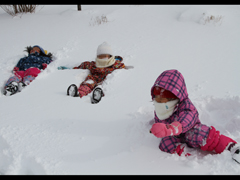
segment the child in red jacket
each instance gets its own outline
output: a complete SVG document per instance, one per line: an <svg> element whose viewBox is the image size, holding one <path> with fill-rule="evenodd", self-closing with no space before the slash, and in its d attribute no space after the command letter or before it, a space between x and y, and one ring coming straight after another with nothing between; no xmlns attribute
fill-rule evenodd
<svg viewBox="0 0 240 180"><path fill-rule="evenodd" d="M74 69L89 69L90 73L82 83L81 83L79 88L74 84L70 85L67 91L67 95L75 97L79 97L82 98L82 97L87 95L92 92L95 87L103 82L108 74L112 73L114 70L119 69L125 68L125 67L124 63L121 63L122 59L122 57L118 56L113 56L112 50L110 46L105 41L104 43L98 46L97 52L97 56L95 60L90 62L88 61L84 62L78 66L73 68Z"/></svg>

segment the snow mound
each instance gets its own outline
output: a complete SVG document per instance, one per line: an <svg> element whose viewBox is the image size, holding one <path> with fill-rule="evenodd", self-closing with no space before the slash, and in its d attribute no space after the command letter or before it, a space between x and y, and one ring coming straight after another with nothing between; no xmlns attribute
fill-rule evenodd
<svg viewBox="0 0 240 180"><path fill-rule="evenodd" d="M204 25L221 25L224 17L221 13L221 11L216 11L216 9L213 10L207 6L193 6L195 7L190 7L186 10L181 13L180 14L178 18L179 21L184 22L193 22Z"/></svg>
<svg viewBox="0 0 240 180"><path fill-rule="evenodd" d="M200 100L193 100L194 103L200 115L200 119L202 123L209 125L214 125L215 128L219 130L222 134L229 136L239 142L240 142L240 137L239 139L240 131L239 133L240 125L240 98L239 96L231 97L219 98L211 96L212 97L207 97L203 98Z"/></svg>

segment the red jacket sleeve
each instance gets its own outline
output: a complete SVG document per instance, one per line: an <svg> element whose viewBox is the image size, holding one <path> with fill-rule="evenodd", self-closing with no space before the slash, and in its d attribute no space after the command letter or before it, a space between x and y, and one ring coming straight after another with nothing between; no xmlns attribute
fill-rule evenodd
<svg viewBox="0 0 240 180"><path fill-rule="evenodd" d="M114 69L121 69L125 68L125 64L118 61L116 61L116 62L113 66Z"/></svg>
<svg viewBox="0 0 240 180"><path fill-rule="evenodd" d="M87 61L85 62L84 62L80 65L76 67L72 68L75 69L90 69L92 65L92 62Z"/></svg>

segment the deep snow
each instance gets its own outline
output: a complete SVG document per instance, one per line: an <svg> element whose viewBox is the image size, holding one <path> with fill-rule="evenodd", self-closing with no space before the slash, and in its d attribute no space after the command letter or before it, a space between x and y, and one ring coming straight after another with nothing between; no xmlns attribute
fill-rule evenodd
<svg viewBox="0 0 240 180"><path fill-rule="evenodd" d="M82 5L82 11L78 13L76 5L48 5L38 7L37 13L20 15L13 18L0 9L0 47L1 51L0 60L0 84L2 89L18 60L26 54L23 50L27 46L36 44L53 53L55 61L28 86L21 93L8 97L0 93L0 174L160 174L240 174L240 166L232 160L229 151L218 155L191 149L192 157L180 157L174 154L169 154L162 152L158 149L159 139L149 133L154 109L150 94L151 87L160 73L168 69L178 69L184 76L190 98L199 111L202 123L215 126L222 133L240 142L240 88L239 83L240 21L240 6L236 5L229 6L223 5L219 6L167 5L156 5L92 6ZM88 74L88 70L57 70L57 66L67 66L72 67L78 65L82 62L94 60L96 53L97 46L106 40L117 55L123 56L125 65L135 66L131 70L117 70L107 77L103 85L105 96L99 104L90 104L90 95L81 99L66 96L67 87L73 83L80 84ZM102 16L106 16L108 22L97 25L96 20Z"/></svg>

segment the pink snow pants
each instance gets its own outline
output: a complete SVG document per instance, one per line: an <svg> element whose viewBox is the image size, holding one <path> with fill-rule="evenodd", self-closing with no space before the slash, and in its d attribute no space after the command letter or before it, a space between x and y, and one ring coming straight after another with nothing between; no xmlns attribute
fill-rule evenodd
<svg viewBox="0 0 240 180"><path fill-rule="evenodd" d="M18 83L21 82L26 83L24 84L29 85L31 81L32 82L35 79L41 71L37 68L30 68L25 71L16 71L12 77L8 79L7 83L6 81L5 87L5 89L7 85L14 81Z"/></svg>

